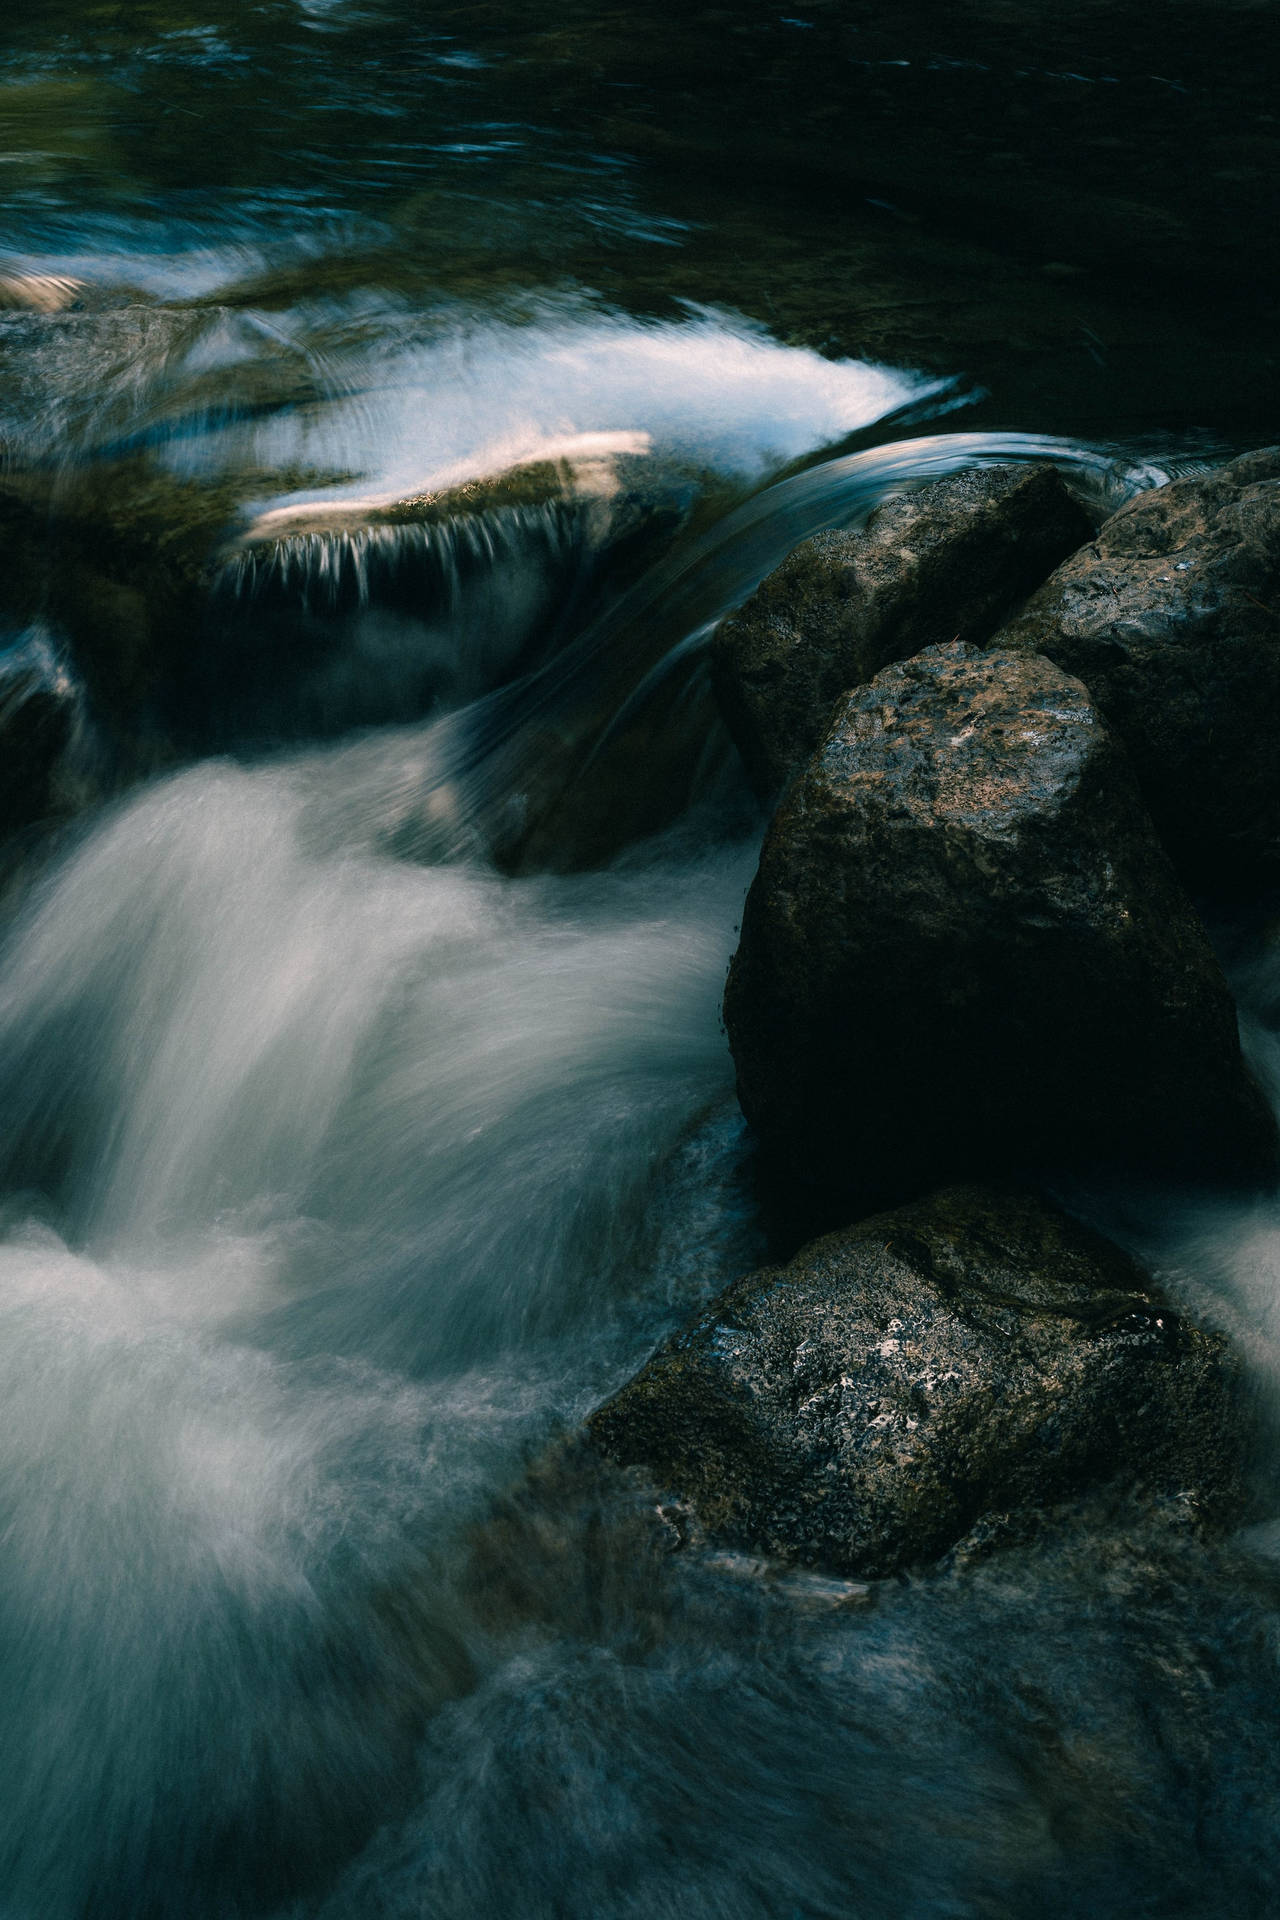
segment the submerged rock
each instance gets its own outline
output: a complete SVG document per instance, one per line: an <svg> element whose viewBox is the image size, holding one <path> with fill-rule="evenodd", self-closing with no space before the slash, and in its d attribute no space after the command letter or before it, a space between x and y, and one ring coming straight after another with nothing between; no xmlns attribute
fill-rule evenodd
<svg viewBox="0 0 1280 1920"><path fill-rule="evenodd" d="M353 498L324 496L263 510L245 528L237 545L245 549L288 538L361 532L374 527L439 525L511 509L539 509L567 503L596 508L603 532L607 532L617 503L633 510L642 492L653 490L653 462L645 458L642 435L595 433L569 437L545 456L413 494Z"/></svg>
<svg viewBox="0 0 1280 1920"><path fill-rule="evenodd" d="M996 642L1040 652L1086 683L1104 716L1123 739L1157 828L1177 865L1193 885L1212 892L1275 883L1280 875L1280 447L1252 454L1206 475L1182 479L1138 496L1106 522L1093 542L1064 563Z"/></svg>
<svg viewBox="0 0 1280 1920"><path fill-rule="evenodd" d="M64 638L105 747L123 771L134 774L168 764L175 757L171 720L175 688L183 685L200 650L211 558L234 504L234 490L152 474L142 460L116 462L106 477L91 465L65 474L18 470L0 477L0 538L7 564L3 587L3 612L15 625L47 618Z"/></svg>
<svg viewBox="0 0 1280 1920"><path fill-rule="evenodd" d="M75 734L78 698L75 683L44 636L36 632L0 651L0 834L35 823L58 809L57 774Z"/></svg>
<svg viewBox="0 0 1280 1920"><path fill-rule="evenodd" d="M990 1514L1046 1505L1111 1481L1188 1498L1203 1516L1229 1521L1237 1511L1243 1450L1237 1370L1224 1339L1189 1324L1165 1305L1132 1259L1085 1227L1035 1198L979 1188L958 1188L819 1240L785 1266L754 1273L733 1284L589 1420L589 1435L620 1465L642 1465L660 1485L692 1503L702 1523L729 1543L871 1577L941 1555Z"/></svg>
<svg viewBox="0 0 1280 1920"><path fill-rule="evenodd" d="M718 697L754 782L763 793L772 793L820 740L836 698L892 662L938 642L983 642L1059 561L1090 537L1091 523L1052 466L964 470L884 504L861 531L824 532L800 544L740 609L720 624L712 656Z"/></svg>
<svg viewBox="0 0 1280 1920"><path fill-rule="evenodd" d="M1234 1007L1206 936L1158 844L1122 750L1102 724L1083 686L1043 659L950 646L927 650L846 697L820 750L788 789L765 841L727 986L724 1010L742 1105L773 1167L793 1189L838 1202L844 1217L992 1169L1208 1180L1246 1185L1274 1174L1276 1123L1241 1060Z"/></svg>

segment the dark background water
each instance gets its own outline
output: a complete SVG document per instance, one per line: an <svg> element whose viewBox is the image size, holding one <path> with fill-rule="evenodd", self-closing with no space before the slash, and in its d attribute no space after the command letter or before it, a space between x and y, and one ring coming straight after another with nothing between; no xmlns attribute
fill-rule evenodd
<svg viewBox="0 0 1280 1920"><path fill-rule="evenodd" d="M5 154L3 241L16 251L252 244L274 257L275 288L253 273L255 303L360 284L492 303L526 296L530 286L584 285L634 311L667 312L677 300L723 303L822 350L966 372L991 391L1000 424L1085 433L1198 427L1247 440L1272 432L1277 414L1277 11L1265 0L1178 1L1158 8L1093 0L1067 7L988 0L897 8L834 0L801 7L570 3L544 10L491 4L410 5L401 0L267 0L261 5L95 5L56 0L5 26L0 148Z"/></svg>

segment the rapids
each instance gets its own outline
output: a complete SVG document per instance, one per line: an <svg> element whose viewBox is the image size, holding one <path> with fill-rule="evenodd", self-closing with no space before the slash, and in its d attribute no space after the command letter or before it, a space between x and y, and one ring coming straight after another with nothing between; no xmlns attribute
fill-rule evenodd
<svg viewBox="0 0 1280 1920"><path fill-rule="evenodd" d="M626 36L652 34L707 92L720 150L737 154L743 79L797 91L826 127L833 11L697 15L576 5L537 31L518 10L312 0L105 9L59 0L3 34L0 129L12 190L0 223L0 534L13 561L0 638L86 675L74 816L17 841L0 900L0 1912L18 1920L993 1920L1006 1916L1263 1915L1276 1907L1280 1443L1258 1465L1262 1523L1222 1546L1099 1510L1053 1537L876 1586L773 1572L740 1555L666 1552L675 1523L562 1441L676 1324L767 1251L718 1005L762 825L710 696L704 650L715 623L807 534L860 523L888 495L964 465L1047 458L1104 508L1235 445L1255 363L1228 404L1170 391L1203 356L1199 319L1143 321L1142 350L1105 367L1092 345L1131 295L1090 292L1068 325L1021 264L996 268L999 354L947 315L958 240L928 245L902 213L887 296L882 192L814 204L781 108L772 185L698 176L707 132ZM1174 1290L1237 1338L1267 1406L1280 1406L1280 1212L1107 1195L1118 1228L1153 1253ZM1280 1099L1280 961L1252 920L1221 932L1260 1075ZM176 551L199 582L146 703L147 600ZM917 68L950 98L969 69L910 40L857 66ZM1028 85L1111 85L1063 58ZM858 258L815 237L846 212Z"/></svg>

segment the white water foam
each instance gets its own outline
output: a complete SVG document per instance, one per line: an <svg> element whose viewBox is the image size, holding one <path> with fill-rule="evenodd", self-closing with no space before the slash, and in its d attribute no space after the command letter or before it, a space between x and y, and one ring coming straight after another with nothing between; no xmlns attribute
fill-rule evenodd
<svg viewBox="0 0 1280 1920"><path fill-rule="evenodd" d="M0 963L0 1079L11 1199L0 1232L0 1481L7 1568L0 1590L0 1866L19 1913L84 1914L99 1894L114 1912L237 1911L227 1886L339 1852L384 1814L422 1715L465 1680L467 1665L429 1565L441 1526L516 1465L518 1445L581 1413L636 1354L635 1300L654 1289L648 1197L656 1173L701 1109L727 1092L728 1063L715 1012L745 870L734 851L679 870L517 884L464 868L423 870L380 857L342 811L314 801L344 770L340 754L254 772L211 763L154 788L104 820L34 899Z"/></svg>
<svg viewBox="0 0 1280 1920"><path fill-rule="evenodd" d="M296 465L360 472L359 481L322 492L304 491L273 504L277 509L323 500L374 504L453 485L534 460L648 450L663 459L752 479L868 425L904 405L942 392L952 383L865 362L826 359L811 349L783 346L758 325L712 309L692 308L683 321L645 323L621 314L559 312L550 308L526 326L485 319L462 321L421 342L363 361L354 354L342 371L358 390L316 409L270 422L255 431L254 458L265 467Z"/></svg>

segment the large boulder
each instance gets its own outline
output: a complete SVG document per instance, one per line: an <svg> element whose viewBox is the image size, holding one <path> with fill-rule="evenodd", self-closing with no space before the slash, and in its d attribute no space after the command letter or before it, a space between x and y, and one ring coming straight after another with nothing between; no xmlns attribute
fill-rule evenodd
<svg viewBox="0 0 1280 1920"><path fill-rule="evenodd" d="M1040 652L1085 682L1107 721L1123 738L1152 816L1176 864L1193 886L1213 893L1248 889L1280 879L1280 447L1140 495L1107 521L1093 542L1064 563L995 643Z"/></svg>
<svg viewBox="0 0 1280 1920"><path fill-rule="evenodd" d="M845 1218L992 1169L1251 1184L1274 1176L1276 1122L1242 1062L1234 1007L1206 936L1158 843L1124 755L1078 682L1038 656L981 653L957 644L925 651L844 698L821 749L788 789L765 840L728 981L724 1009L743 1109L787 1187L832 1196Z"/></svg>
<svg viewBox="0 0 1280 1920"><path fill-rule="evenodd" d="M716 692L752 779L762 794L772 794L820 741L836 699L889 664L933 644L954 640L982 643L1063 558L1091 536L1092 524L1050 465L967 470L935 481L879 507L862 531L828 531L803 542L717 630L712 651Z"/></svg>
<svg viewBox="0 0 1280 1920"><path fill-rule="evenodd" d="M961 1187L817 1241L790 1262L736 1281L591 1418L588 1431L601 1451L624 1465L641 1465L662 1486L690 1502L704 1526L735 1544L870 1577L939 1555L987 1516L1051 1503L1113 1481L1187 1499L1203 1518L1233 1519L1238 1507L1243 1433L1236 1367L1221 1336L1196 1329L1170 1310L1130 1258L1077 1222L1027 1195Z"/></svg>

